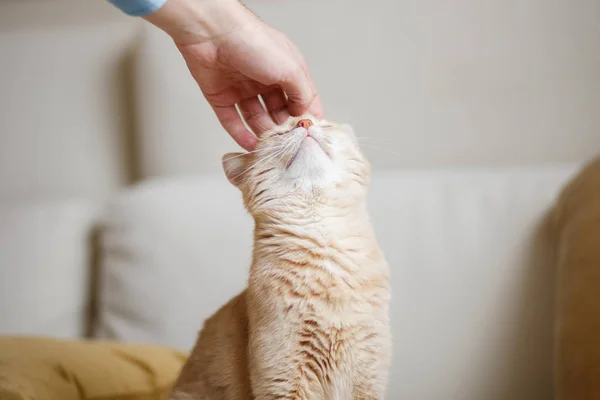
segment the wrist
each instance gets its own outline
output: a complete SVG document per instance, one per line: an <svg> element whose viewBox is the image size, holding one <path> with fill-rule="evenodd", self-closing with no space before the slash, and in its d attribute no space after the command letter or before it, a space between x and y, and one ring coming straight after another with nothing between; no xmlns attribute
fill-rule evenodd
<svg viewBox="0 0 600 400"><path fill-rule="evenodd" d="M168 0L160 9L153 13L144 17L149 22L166 32L178 44L187 44L203 42L228 34L239 26L255 18L253 14L236 0Z"/></svg>

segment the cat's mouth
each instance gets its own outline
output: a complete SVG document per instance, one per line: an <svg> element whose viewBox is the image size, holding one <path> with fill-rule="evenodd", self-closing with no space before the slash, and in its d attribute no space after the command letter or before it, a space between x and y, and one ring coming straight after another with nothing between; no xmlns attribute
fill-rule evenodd
<svg viewBox="0 0 600 400"><path fill-rule="evenodd" d="M311 150L304 147L318 147L320 152L321 151L331 160L331 156L325 148L319 139L307 132L306 136L301 140L300 144L295 152L292 156L288 161L285 168L288 169L296 160L301 151L307 151Z"/></svg>

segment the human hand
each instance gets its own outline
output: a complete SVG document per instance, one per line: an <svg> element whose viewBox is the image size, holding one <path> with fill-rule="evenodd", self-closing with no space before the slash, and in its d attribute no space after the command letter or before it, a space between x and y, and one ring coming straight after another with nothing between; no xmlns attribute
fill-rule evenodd
<svg viewBox="0 0 600 400"><path fill-rule="evenodd" d="M235 107L237 103L245 122L257 136L284 121L291 115L297 116L307 112L322 118L321 102L305 62L297 48L280 32L261 21L235 0L169 0L161 9L145 18L172 36L192 75L223 126L237 143L247 150L253 150L258 138L246 128ZM266 110L262 105L258 96L262 97Z"/></svg>

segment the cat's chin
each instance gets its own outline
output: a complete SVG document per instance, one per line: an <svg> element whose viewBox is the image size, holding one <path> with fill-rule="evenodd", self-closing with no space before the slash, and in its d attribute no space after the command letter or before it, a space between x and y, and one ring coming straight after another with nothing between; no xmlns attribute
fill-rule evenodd
<svg viewBox="0 0 600 400"><path fill-rule="evenodd" d="M327 159L331 160L330 155L320 142L319 140L311 136L306 136L302 141L298 149L294 155L290 158L286 165L285 169L289 170L292 165L297 164L302 161L307 162L312 162L311 158L316 158L320 155L326 155Z"/></svg>
<svg viewBox="0 0 600 400"><path fill-rule="evenodd" d="M334 166L329 156L317 141L310 136L304 139L297 153L291 158L286 167L286 173L287 177L293 180L300 180L310 182L314 184L320 185L332 180L334 173Z"/></svg>

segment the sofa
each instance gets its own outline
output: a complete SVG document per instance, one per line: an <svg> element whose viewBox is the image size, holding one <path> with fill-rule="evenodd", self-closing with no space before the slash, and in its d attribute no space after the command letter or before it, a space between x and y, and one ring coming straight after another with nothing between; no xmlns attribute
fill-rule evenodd
<svg viewBox="0 0 600 400"><path fill-rule="evenodd" d="M597 85L600 60L594 56L600 27L590 15L591 1L549 5L540 17L538 2L527 0L528 7L516 7L516 0L483 5L471 0L460 0L455 6L388 0L366 15L362 1L346 3L347 17L338 17L336 2L248 3L266 20L287 33L305 53L322 94L327 116L353 125L358 135L370 138L364 148L374 167L369 206L376 232L392 270L392 321L394 344L388 399L437 400L547 400L553 397L556 247L552 237L551 211L561 190L600 149L600 114L592 111L600 101ZM92 352L107 352L144 367L153 375L134 379L162 383L145 398L161 398L163 387L173 380L204 319L245 286L252 242L252 221L244 211L238 191L228 183L220 169L220 156L235 148L202 99L180 56L162 32L123 16L103 2L41 1L0 3L0 195L0 333L11 341L1 348L18 360L15 343L35 354L41 340L50 340L50 355L82 354L62 342L97 344ZM169 365L168 371L155 374L154 365ZM166 363L142 358L150 351ZM114 367L98 363L97 375ZM493 23L502 14L506 24ZM80 371L77 363L64 368Z"/></svg>

